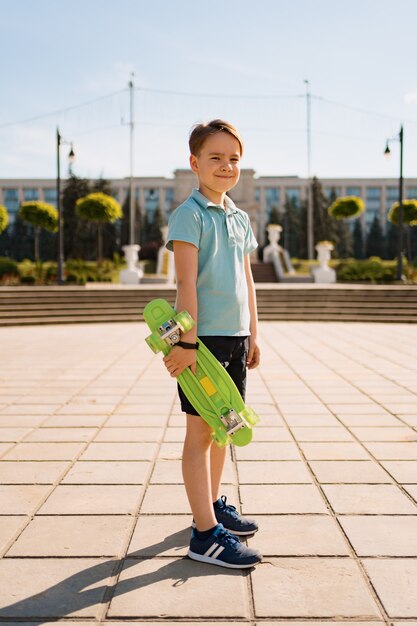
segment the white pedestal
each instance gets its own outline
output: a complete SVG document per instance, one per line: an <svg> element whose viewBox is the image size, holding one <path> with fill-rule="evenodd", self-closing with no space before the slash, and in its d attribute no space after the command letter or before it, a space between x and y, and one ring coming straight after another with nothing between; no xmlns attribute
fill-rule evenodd
<svg viewBox="0 0 417 626"><path fill-rule="evenodd" d="M311 269L311 273L314 279L314 283L327 283L327 284L336 282L336 271L331 268L316 267Z"/></svg>
<svg viewBox="0 0 417 626"><path fill-rule="evenodd" d="M138 260L138 253L140 249L140 245L131 245L123 246L123 250L128 266L128 268L120 272L120 282L123 284L139 284L141 279L143 276L143 269L137 266Z"/></svg>

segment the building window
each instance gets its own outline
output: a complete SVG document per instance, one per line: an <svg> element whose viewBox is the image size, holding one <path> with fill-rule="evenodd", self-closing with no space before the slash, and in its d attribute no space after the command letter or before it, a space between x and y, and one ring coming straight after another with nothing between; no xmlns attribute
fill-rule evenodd
<svg viewBox="0 0 417 626"><path fill-rule="evenodd" d="M260 202L260 188L258 187L256 187L254 192L255 196L255 202L259 204Z"/></svg>
<svg viewBox="0 0 417 626"><path fill-rule="evenodd" d="M407 199L417 199L417 187L408 187L405 192L405 195Z"/></svg>
<svg viewBox="0 0 417 626"><path fill-rule="evenodd" d="M39 198L39 194L37 189L33 188L27 188L23 189L24 201L37 201Z"/></svg>
<svg viewBox="0 0 417 626"><path fill-rule="evenodd" d="M11 224L15 223L16 215L19 209L19 204L18 189L3 189L4 200L4 204L9 214L9 223Z"/></svg>
<svg viewBox="0 0 417 626"><path fill-rule="evenodd" d="M165 191L165 204L164 209L166 220L167 222L169 217L169 216L174 207L174 188L166 188Z"/></svg>
<svg viewBox="0 0 417 626"><path fill-rule="evenodd" d="M297 188L287 188L285 191L287 199L292 202L294 206L298 207L300 206L301 198L301 189Z"/></svg>
<svg viewBox="0 0 417 626"><path fill-rule="evenodd" d="M271 210L279 210L280 196L280 192L279 188L266 188L265 192L266 206L266 212L267 220L270 220Z"/></svg>
<svg viewBox="0 0 417 626"><path fill-rule="evenodd" d="M44 198L45 202L54 205L56 208L57 204L57 193L55 188L46 188L43 190L44 194Z"/></svg>
<svg viewBox="0 0 417 626"><path fill-rule="evenodd" d="M330 200L330 199L340 197L341 195L341 187L329 187L329 186L324 188L324 194L326 198Z"/></svg>
<svg viewBox="0 0 417 626"><path fill-rule="evenodd" d="M350 186L346 187L346 195L348 196L352 196L361 197L361 188L357 186Z"/></svg>
<svg viewBox="0 0 417 626"><path fill-rule="evenodd" d="M381 207L381 187L366 187L366 207L365 218L366 224L369 229L376 215L380 219Z"/></svg>
<svg viewBox="0 0 417 626"><path fill-rule="evenodd" d="M145 189L145 209L147 217L149 222L153 222L154 218L154 214L156 210L159 206L159 190L151 188L152 189Z"/></svg>

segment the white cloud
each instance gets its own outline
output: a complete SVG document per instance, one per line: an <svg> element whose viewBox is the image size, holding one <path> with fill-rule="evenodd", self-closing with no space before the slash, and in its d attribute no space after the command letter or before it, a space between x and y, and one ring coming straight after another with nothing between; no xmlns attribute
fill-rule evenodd
<svg viewBox="0 0 417 626"><path fill-rule="evenodd" d="M417 90L405 94L404 99L405 103L410 104L417 102Z"/></svg>

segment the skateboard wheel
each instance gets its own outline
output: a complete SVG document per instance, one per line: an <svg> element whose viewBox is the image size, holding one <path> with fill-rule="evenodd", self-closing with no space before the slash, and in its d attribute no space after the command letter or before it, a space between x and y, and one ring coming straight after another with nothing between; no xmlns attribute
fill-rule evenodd
<svg viewBox="0 0 417 626"><path fill-rule="evenodd" d="M174 319L178 323L181 328L182 332L188 332L194 325L194 321L187 311L182 311L176 315Z"/></svg>
<svg viewBox="0 0 417 626"><path fill-rule="evenodd" d="M159 338L152 334L152 335L148 336L145 340L147 344L155 354L159 352L162 348L163 346Z"/></svg>
<svg viewBox="0 0 417 626"><path fill-rule="evenodd" d="M219 448L222 448L226 446L228 442L228 438L226 434L227 433L222 434L213 432L212 434L212 438L213 440Z"/></svg>
<svg viewBox="0 0 417 626"><path fill-rule="evenodd" d="M259 417L251 407L244 407L246 408L242 410L241 415L249 424L250 426L254 426L255 424L259 422L260 418Z"/></svg>

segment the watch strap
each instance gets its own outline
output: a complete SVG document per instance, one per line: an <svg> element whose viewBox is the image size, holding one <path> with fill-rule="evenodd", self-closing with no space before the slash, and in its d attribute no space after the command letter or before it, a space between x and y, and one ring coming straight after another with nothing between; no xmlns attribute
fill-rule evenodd
<svg viewBox="0 0 417 626"><path fill-rule="evenodd" d="M199 344L197 343L190 343L182 341L179 341L175 344L185 349L192 350L190 349L197 350L199 346Z"/></svg>

